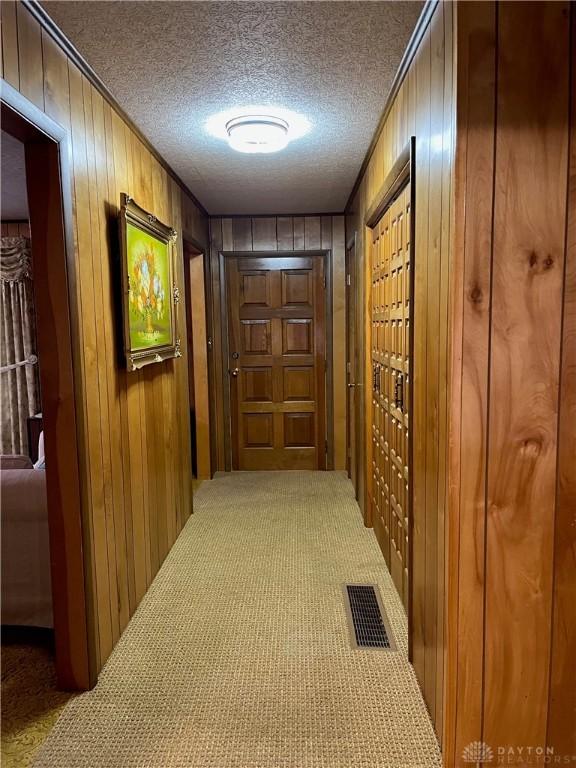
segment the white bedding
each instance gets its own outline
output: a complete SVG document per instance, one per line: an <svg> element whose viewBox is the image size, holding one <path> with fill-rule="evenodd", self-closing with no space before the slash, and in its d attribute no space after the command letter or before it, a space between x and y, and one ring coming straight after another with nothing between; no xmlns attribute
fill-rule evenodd
<svg viewBox="0 0 576 768"><path fill-rule="evenodd" d="M1 618L2 624L53 627L50 567L45 471L41 469L0 469L1 552L2 556L1 569Z"/></svg>

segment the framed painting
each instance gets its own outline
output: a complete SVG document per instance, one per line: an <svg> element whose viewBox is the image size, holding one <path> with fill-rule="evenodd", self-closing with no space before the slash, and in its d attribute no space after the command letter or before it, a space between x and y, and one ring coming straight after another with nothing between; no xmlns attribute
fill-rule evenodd
<svg viewBox="0 0 576 768"><path fill-rule="evenodd" d="M127 369L133 371L149 364L180 356L180 341L177 335L176 320L176 308L179 294L174 278L174 255L176 232L140 207L127 194L121 194L120 231L123 305L124 347Z"/></svg>

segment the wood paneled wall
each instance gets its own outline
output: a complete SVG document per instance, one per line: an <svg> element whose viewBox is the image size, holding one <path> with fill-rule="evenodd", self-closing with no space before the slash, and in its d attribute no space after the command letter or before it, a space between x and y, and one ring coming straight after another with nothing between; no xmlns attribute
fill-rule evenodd
<svg viewBox="0 0 576 768"><path fill-rule="evenodd" d="M210 260L211 282L211 308L213 343L212 352L212 388L217 397L215 402L222 403L222 397L218 395L227 384L222 366L221 291L219 256L220 251L299 251L330 250L332 259L332 333L333 337L332 382L333 419L328 424L328 429L332 430L333 458L333 468L339 470L346 469L346 407L345 340L345 225L344 216L281 216L273 217L210 218L211 255ZM224 411L222 407L216 407L214 413L216 444L216 470L225 470Z"/></svg>
<svg viewBox="0 0 576 768"><path fill-rule="evenodd" d="M472 741L483 740L494 749L553 748L552 762L568 762L576 753L576 689L574 685L574 660L576 653L576 320L576 8L568 2L462 3L458 8L456 203L454 254L453 351L451 429L452 437L449 560L455 575L451 589L448 708L450 725L445 742L446 766L462 765L462 750Z"/></svg>
<svg viewBox="0 0 576 768"><path fill-rule="evenodd" d="M440 2L436 7L405 77L394 100L357 192L347 212L347 239L357 232L357 284L360 288L359 305L364 307L364 316L359 319L358 338L365 338L365 325L369 318L369 275L365 213L383 195L382 185L411 136L416 136L414 267L415 271L414 320L414 370L413 565L412 649L414 667L438 735L442 735L444 703L444 671L445 529L447 494L448 405L448 371L449 349L448 318L449 276L451 268L450 230L452 195L454 101L453 86L453 4ZM364 391L370 387L370 360L364 349L364 364L360 369ZM364 419L361 426L367 446L369 437ZM370 504L364 487L364 504ZM364 465L365 454L358 457Z"/></svg>
<svg viewBox="0 0 576 768"><path fill-rule="evenodd" d="M125 192L179 232L176 281L183 287L182 230L197 242L208 245L208 221L128 125L21 3L2 2L2 78L71 133L73 187L74 273L69 278L75 308L71 326L80 351L75 362L77 384L82 503L92 679L99 672L192 510L189 423L180 415L188 412L187 362L185 358L152 365L137 373L126 373L119 362L115 325L119 310L115 295L118 277L115 270L117 217L121 191ZM181 334L186 334L182 307L178 312Z"/></svg>
<svg viewBox="0 0 576 768"><path fill-rule="evenodd" d="M30 227L28 221L1 221L1 236L17 236L30 237Z"/></svg>

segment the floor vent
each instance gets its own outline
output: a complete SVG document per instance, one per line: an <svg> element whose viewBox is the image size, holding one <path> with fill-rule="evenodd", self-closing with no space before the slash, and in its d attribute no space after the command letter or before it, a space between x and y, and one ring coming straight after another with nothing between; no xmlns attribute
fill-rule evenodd
<svg viewBox="0 0 576 768"><path fill-rule="evenodd" d="M387 618L379 599L377 588L373 585L363 585L347 584L345 588L347 600L347 607L353 645L358 648L384 648L390 650L395 650L395 646Z"/></svg>

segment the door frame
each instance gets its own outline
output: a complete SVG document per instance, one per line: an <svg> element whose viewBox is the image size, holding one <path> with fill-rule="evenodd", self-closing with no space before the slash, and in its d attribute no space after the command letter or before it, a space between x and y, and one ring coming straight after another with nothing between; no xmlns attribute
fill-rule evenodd
<svg viewBox="0 0 576 768"><path fill-rule="evenodd" d="M35 278L35 297L43 415L47 461L46 476L56 670L59 689L86 690L96 683L95 656L89 642L89 613L87 599L83 515L82 458L79 447L85 445L81 385L81 347L78 335L79 317L74 241L74 224L71 179L71 141L69 133L2 79L0 80L2 128L25 144L27 194L29 202Z"/></svg>
<svg viewBox="0 0 576 768"><path fill-rule="evenodd" d="M195 411L198 412L198 382L200 374L204 373L206 379L207 401L200 410L203 420L207 427L199 429L197 417L195 424L196 460L197 480L203 480L210 479L213 475L212 424L210 398L211 386L211 373L209 361L209 348L208 339L210 338L207 287L209 283L208 262L205 250L198 241L189 237L183 237L183 255L185 282L185 307L187 336L192 335L192 353L189 358L189 401L193 400L190 396L193 390ZM202 291L204 302L205 339L206 343L205 352L205 360L199 361L194 351L197 346L194 336L194 323L191 314L194 298L191 289L190 261L195 258L201 259L203 280ZM207 441L208 450L202 461L202 470L198 466L198 446ZM199 363L203 365L199 371Z"/></svg>
<svg viewBox="0 0 576 768"><path fill-rule="evenodd" d="M333 285L332 253L331 249L308 250L293 250L282 251L272 250L238 251L220 251L218 255L219 261L221 316L220 328L222 356L220 361L223 385L223 400L225 449L225 472L233 471L233 452L230 378L228 374L229 349L228 338L228 303L226 273L226 259L232 257L257 259L262 258L275 258L304 257L322 258L324 263L325 289L324 295L325 299L324 315L325 319L325 348L326 362L324 382L324 427L326 450L326 470L334 469L333 403L333 323L332 301Z"/></svg>
<svg viewBox="0 0 576 768"><path fill-rule="evenodd" d="M364 355L364 379L366 383L364 394L364 445L366 449L364 473L365 491L365 525L372 527L371 475L372 471L372 401L371 308L372 300L370 258L370 251L372 240L372 231L395 199L410 184L410 240L411 246L410 279L410 338L409 342L410 372L408 387L410 408L408 446L409 473L408 478L408 494L410 513L408 520L408 639L409 661L413 660L413 576L414 476L414 378L415 374L414 357L415 324L414 299L415 295L416 247L415 237L416 223L416 136L411 136L407 145L403 148L364 219L364 257L365 281L364 324L365 332Z"/></svg>
<svg viewBox="0 0 576 768"><path fill-rule="evenodd" d="M359 393L361 386L359 379L358 351L359 341L357 322L358 317L357 264L357 249L358 241L357 230L348 240L345 251L346 329L346 382L347 386L346 401L346 463L348 475L354 488L356 499L359 499L359 486L360 464L359 460L361 449L360 441L361 431L358 415L360 410L358 406L362 401ZM352 475L351 456L350 448L354 453L354 472ZM350 329L353 328L353 348L351 349ZM349 362L353 363L354 371L347 370ZM354 394L354 407L351 409L351 394ZM352 373L354 374L354 381L349 381Z"/></svg>

